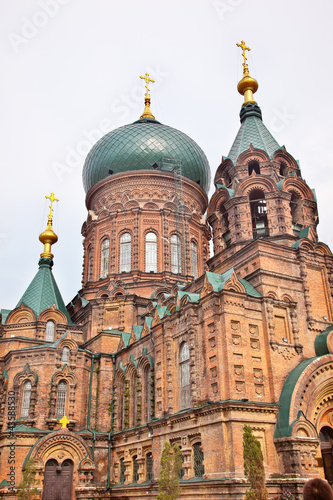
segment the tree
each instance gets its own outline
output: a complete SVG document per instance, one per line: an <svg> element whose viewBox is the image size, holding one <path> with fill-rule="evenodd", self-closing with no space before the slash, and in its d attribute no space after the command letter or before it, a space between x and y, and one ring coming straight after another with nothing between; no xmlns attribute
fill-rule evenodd
<svg viewBox="0 0 333 500"><path fill-rule="evenodd" d="M246 492L246 500L268 500L267 492L265 484L265 475L263 461L263 455L261 449L260 443L254 435L251 427L244 424L243 443L244 473L250 484L250 490Z"/></svg>
<svg viewBox="0 0 333 500"><path fill-rule="evenodd" d="M39 498L39 491L37 487L37 482L35 478L36 472L36 461L32 459L29 459L23 471L23 477L22 481L18 486L18 500L34 500Z"/></svg>
<svg viewBox="0 0 333 500"><path fill-rule="evenodd" d="M165 441L164 448L162 452L160 464L161 466L160 474L157 480L159 487L159 495L157 496L157 500L174 500L180 497L181 489L179 483L179 478L182 465L182 460L181 451L178 445L173 446L167 441Z"/></svg>

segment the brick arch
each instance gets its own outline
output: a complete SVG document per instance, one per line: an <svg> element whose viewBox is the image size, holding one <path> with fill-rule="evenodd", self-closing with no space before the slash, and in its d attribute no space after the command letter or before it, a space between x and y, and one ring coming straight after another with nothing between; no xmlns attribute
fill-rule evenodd
<svg viewBox="0 0 333 500"><path fill-rule="evenodd" d="M68 366L66 363L61 370L57 370L53 375L51 381L51 385L49 397L49 405L48 422L49 428L53 429L56 422L55 418L56 412L56 407L58 386L59 382L63 380L67 382L68 386L68 404L67 402L68 416L69 420L74 419L75 413L75 397L77 385L77 378L75 374L69 370Z"/></svg>
<svg viewBox="0 0 333 500"><path fill-rule="evenodd" d="M22 303L21 304L18 308L16 308L12 311L11 311L6 319L6 324L28 323L37 321L36 320L35 314L34 312L31 308L26 306Z"/></svg>
<svg viewBox="0 0 333 500"><path fill-rule="evenodd" d="M290 423L297 419L298 412L302 411L307 419L318 429L318 425L320 422L319 416L325 408L329 407L333 409L333 354L328 354L318 358L314 358L302 372L295 385L291 399L290 410Z"/></svg>
<svg viewBox="0 0 333 500"><path fill-rule="evenodd" d="M233 168L235 166L234 165L231 159L227 158L223 159L222 158L222 162L219 166L217 170L215 175L214 182L215 184L220 183L224 177L225 172L227 172L229 175L229 170Z"/></svg>
<svg viewBox="0 0 333 500"><path fill-rule="evenodd" d="M283 148L276 151L273 155L273 160L276 161L285 163L288 167L290 167L294 170L298 171L299 169L298 165L295 159L286 150L284 146Z"/></svg>
<svg viewBox="0 0 333 500"><path fill-rule="evenodd" d="M277 190L276 185L272 179L259 175L253 174L251 176L246 178L240 182L237 186L235 190L235 197L240 196L249 195L252 190L258 189L263 191L266 193L271 192Z"/></svg>
<svg viewBox="0 0 333 500"><path fill-rule="evenodd" d="M124 210L128 211L129 210L139 208L139 203L135 200L131 200L127 202L124 207Z"/></svg>
<svg viewBox="0 0 333 500"><path fill-rule="evenodd" d="M114 204L110 206L110 212L113 211L113 212L124 211L124 207L122 203L114 203Z"/></svg>
<svg viewBox="0 0 333 500"><path fill-rule="evenodd" d="M44 470L46 462L51 459L55 460L60 464L69 459L73 461L74 467L74 473L73 478L74 488L77 486L89 486L92 482L95 465L92 459L89 448L82 437L69 431L67 427L43 437L33 446L32 450L27 456L23 465L24 468L29 458L31 458L36 461L37 479L42 487L44 476Z"/></svg>
<svg viewBox="0 0 333 500"><path fill-rule="evenodd" d="M287 177L283 182L283 190L286 191L290 192L294 192L300 195L301 198L305 198L314 201L314 196L312 191L302 179L295 177Z"/></svg>
<svg viewBox="0 0 333 500"><path fill-rule="evenodd" d="M227 188L220 188L218 192L217 190L213 195L211 199L209 204L207 217L209 217L215 213L218 212L219 208L221 205L226 203L230 198L230 193Z"/></svg>
<svg viewBox="0 0 333 500"><path fill-rule="evenodd" d="M38 318L38 321L47 321L52 320L56 323L67 324L67 319L65 314L53 305L51 308L46 309L41 312Z"/></svg>
<svg viewBox="0 0 333 500"><path fill-rule="evenodd" d="M145 210L159 210L159 208L157 204L152 202L149 202L147 203L143 206L144 211Z"/></svg>
<svg viewBox="0 0 333 500"><path fill-rule="evenodd" d="M270 159L268 155L265 151L258 149L253 148L252 144L251 144L249 149L240 154L237 159L237 165L247 164L251 161L258 161L259 163L263 161L269 161Z"/></svg>
<svg viewBox="0 0 333 500"><path fill-rule="evenodd" d="M325 244L321 242L315 244L314 249L315 251L323 254L332 255L332 253L329 247Z"/></svg>

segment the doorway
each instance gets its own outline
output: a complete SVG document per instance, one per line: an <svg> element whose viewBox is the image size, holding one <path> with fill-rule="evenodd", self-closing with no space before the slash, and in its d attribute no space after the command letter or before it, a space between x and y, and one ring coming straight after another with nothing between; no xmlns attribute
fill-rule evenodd
<svg viewBox="0 0 333 500"><path fill-rule="evenodd" d="M71 460L67 459L60 465L54 458L47 461L45 468L42 500L72 500L73 465Z"/></svg>
<svg viewBox="0 0 333 500"><path fill-rule="evenodd" d="M321 429L319 434L321 450L323 460L323 464L325 475L326 480L333 486L333 431L330 427L326 426Z"/></svg>

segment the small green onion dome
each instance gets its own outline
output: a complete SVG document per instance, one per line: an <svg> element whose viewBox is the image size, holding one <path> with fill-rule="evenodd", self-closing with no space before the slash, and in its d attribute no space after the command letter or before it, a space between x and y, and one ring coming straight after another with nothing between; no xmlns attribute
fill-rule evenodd
<svg viewBox="0 0 333 500"><path fill-rule="evenodd" d="M208 161L204 153L194 140L178 130L162 124L155 119L143 118L131 124L120 127L108 133L95 144L87 156L83 169L83 182L86 193L99 181L117 173L147 169L170 170L170 160L181 161L182 175L187 178L197 183L208 193L210 183L210 170Z"/></svg>

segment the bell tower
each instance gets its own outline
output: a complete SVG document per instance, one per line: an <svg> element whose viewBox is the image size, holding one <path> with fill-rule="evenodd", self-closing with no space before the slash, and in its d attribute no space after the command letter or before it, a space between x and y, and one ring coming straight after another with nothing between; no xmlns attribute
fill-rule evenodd
<svg viewBox="0 0 333 500"><path fill-rule="evenodd" d="M306 230L308 238L316 242L317 238L316 228L318 223L317 208L315 194L302 178L298 162L287 152L285 146L281 147L263 123L261 110L252 95L258 90L258 82L250 76L245 51L250 50L243 41L238 46L242 48L244 60L243 67L243 77L238 84L238 91L245 97L240 113L241 126L227 157L223 157L214 177L216 190L211 200L208 211L208 218L213 230L214 255L232 246L240 248L251 240L267 238L277 243L290 246L298 240L302 231Z"/></svg>

